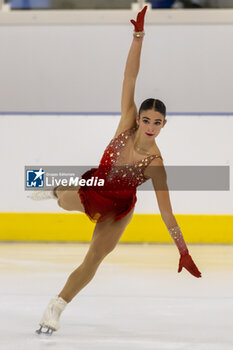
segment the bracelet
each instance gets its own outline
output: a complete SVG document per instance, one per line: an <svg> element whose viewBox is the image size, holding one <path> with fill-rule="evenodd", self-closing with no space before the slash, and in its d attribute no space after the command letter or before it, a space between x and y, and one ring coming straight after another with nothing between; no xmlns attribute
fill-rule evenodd
<svg viewBox="0 0 233 350"><path fill-rule="evenodd" d="M139 38L144 36L145 34L145 32L144 31L140 32L135 32L134 30L133 35L138 38Z"/></svg>

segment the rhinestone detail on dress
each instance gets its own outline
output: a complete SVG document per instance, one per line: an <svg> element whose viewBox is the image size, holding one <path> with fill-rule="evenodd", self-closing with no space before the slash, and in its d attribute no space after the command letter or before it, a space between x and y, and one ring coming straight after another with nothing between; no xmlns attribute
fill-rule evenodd
<svg viewBox="0 0 233 350"><path fill-rule="evenodd" d="M120 165L118 161L119 161L122 149L127 143L129 139L137 129L133 128L125 131L120 134L115 138L112 139L109 144L106 148L102 157L99 165L99 169L103 169L102 173L104 174L107 182L111 183L112 190L115 187L114 184L119 188L119 183L125 188L132 187L136 187L140 185L149 179L145 177L144 172L146 168L151 162L155 158L162 158L161 156L156 154L148 156L142 159L131 164Z"/></svg>

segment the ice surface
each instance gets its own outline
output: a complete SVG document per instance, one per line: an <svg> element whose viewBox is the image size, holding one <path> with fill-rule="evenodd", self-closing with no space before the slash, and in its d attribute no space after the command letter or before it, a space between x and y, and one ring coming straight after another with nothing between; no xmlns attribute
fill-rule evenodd
<svg viewBox="0 0 233 350"><path fill-rule="evenodd" d="M233 246L213 245L189 245L189 250L203 277L198 279L192 276L185 270L177 274L179 253L174 245L134 245L120 244L101 264L94 278L68 305L61 318L61 328L50 337L35 335L35 330L39 328L38 323L50 298L59 293L69 275L82 261L88 249L88 244L44 243L37 244L27 243L1 243L0 248L0 271L1 275L0 302L0 349L7 350L69 350L73 349L86 350L115 350L124 349L129 350L162 349L207 350L233 350Z"/></svg>

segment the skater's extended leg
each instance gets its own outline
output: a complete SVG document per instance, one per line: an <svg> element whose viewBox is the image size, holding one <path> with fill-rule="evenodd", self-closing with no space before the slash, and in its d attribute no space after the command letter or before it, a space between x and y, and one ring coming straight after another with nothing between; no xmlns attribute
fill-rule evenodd
<svg viewBox="0 0 233 350"><path fill-rule="evenodd" d="M132 218L134 209L132 209L127 215L120 220L116 221L112 219L101 223L97 223L95 227L91 243L88 251L81 265L77 269L72 272L59 296L67 302L70 302L78 292L88 284L94 276L100 264L107 255L114 249L118 242L126 227Z"/></svg>
<svg viewBox="0 0 233 350"><path fill-rule="evenodd" d="M79 211L85 213L85 210L81 201L78 193L77 193L80 187L81 186L58 186L54 188L54 193L55 195L58 199L58 205L62 208L69 211Z"/></svg>

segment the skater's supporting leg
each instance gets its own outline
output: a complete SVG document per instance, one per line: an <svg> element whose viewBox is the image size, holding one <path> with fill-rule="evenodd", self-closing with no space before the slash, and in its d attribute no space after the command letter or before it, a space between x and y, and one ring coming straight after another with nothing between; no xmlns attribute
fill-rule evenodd
<svg viewBox="0 0 233 350"><path fill-rule="evenodd" d="M94 276L100 264L107 255L114 249L118 242L126 227L132 218L134 209L133 209L124 217L118 221L109 220L101 223L96 224L91 243L88 251L81 265L77 269L72 272L67 281L62 291L60 292L59 297L62 297L65 301L70 302L80 290L86 286L91 280Z"/></svg>
<svg viewBox="0 0 233 350"><path fill-rule="evenodd" d="M98 267L106 255L110 253L114 249L126 227L130 221L133 215L134 207L125 217L118 221L114 222L113 219L109 219L102 223L96 224L91 243L83 262L76 270L71 273L63 289L57 297L51 300L44 313L40 322L40 329L36 330L37 334L44 333L43 329L45 328L45 333L50 335L60 327L60 316L65 307L84 286L87 285L94 276Z"/></svg>

